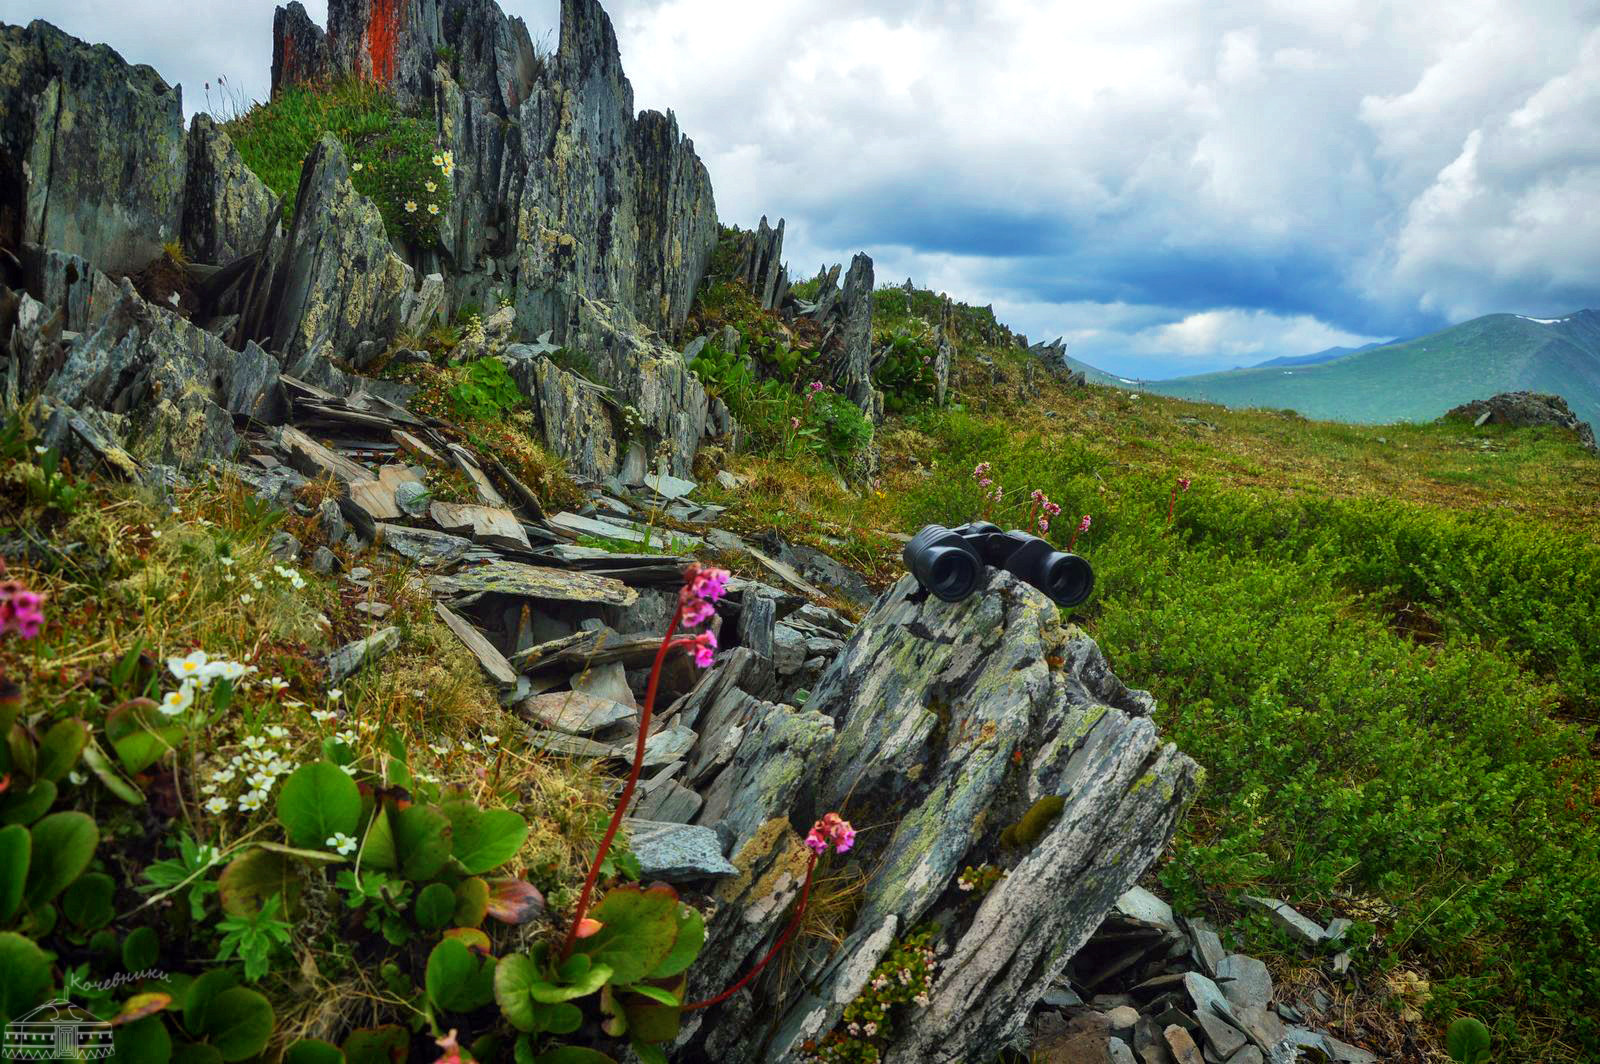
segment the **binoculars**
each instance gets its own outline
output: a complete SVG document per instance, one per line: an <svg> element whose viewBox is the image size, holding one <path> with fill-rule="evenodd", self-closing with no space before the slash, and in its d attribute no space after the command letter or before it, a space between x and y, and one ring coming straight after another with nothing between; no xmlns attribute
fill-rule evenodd
<svg viewBox="0 0 1600 1064"><path fill-rule="evenodd" d="M1074 554L1058 551L1047 541L1019 530L1005 531L990 522L976 521L954 528L931 524L924 527L904 546L902 560L924 590L945 601L954 603L969 596L975 590L985 565L1003 569L1044 593L1060 606L1069 607L1082 603L1092 591L1094 579L1091 563Z"/></svg>

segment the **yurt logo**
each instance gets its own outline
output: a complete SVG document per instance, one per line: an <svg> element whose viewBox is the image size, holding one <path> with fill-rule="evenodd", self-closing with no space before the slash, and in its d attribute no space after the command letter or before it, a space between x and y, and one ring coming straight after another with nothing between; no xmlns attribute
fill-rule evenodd
<svg viewBox="0 0 1600 1064"><path fill-rule="evenodd" d="M9 1023L4 1032L4 1058L8 1060L68 1060L108 1058L114 1054L113 1027L79 1006L59 999L41 1006Z"/></svg>

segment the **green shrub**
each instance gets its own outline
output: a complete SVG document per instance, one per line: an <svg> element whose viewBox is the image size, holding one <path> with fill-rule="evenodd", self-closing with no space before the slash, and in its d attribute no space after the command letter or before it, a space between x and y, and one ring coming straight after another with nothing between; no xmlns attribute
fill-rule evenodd
<svg viewBox="0 0 1600 1064"><path fill-rule="evenodd" d="M689 368L701 382L708 394L714 397L721 397L742 388L748 388L753 382L754 376L747 360L739 353L723 351L717 344L708 342L690 363Z"/></svg>
<svg viewBox="0 0 1600 1064"><path fill-rule="evenodd" d="M498 358L489 357L465 365L463 379L450 390L450 398L461 418L472 420L492 420L525 403L524 398L505 366Z"/></svg>
<svg viewBox="0 0 1600 1064"><path fill-rule="evenodd" d="M933 363L936 352L933 347L920 336L907 329L901 329L892 334L882 345L879 364L873 375L874 385L884 394L886 410L891 413L903 413L933 401L937 394L937 380Z"/></svg>
<svg viewBox="0 0 1600 1064"><path fill-rule="evenodd" d="M439 221L451 204L453 162L437 145L431 117L402 111L392 93L372 83L354 81L328 86L298 86L286 89L268 103L260 104L224 127L246 163L283 202L285 220L292 218L304 159L324 133L332 132L343 144L350 160L352 186L377 204L391 240L423 249L439 245Z"/></svg>

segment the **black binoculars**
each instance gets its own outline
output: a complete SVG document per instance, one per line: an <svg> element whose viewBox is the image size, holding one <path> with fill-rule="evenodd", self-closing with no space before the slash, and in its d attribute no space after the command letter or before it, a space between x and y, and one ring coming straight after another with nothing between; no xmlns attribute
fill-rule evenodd
<svg viewBox="0 0 1600 1064"><path fill-rule="evenodd" d="M1074 554L1058 551L1047 541L1019 530L1005 531L992 523L979 521L952 528L931 524L921 529L903 548L903 561L922 588L944 601L953 602L966 598L975 590L985 565L1003 569L1044 593L1057 604L1069 608L1085 601L1093 588L1094 577L1090 562Z"/></svg>

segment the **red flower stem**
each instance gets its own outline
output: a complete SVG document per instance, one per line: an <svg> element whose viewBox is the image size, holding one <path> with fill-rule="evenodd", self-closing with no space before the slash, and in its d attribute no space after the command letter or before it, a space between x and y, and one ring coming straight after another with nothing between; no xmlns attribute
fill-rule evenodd
<svg viewBox="0 0 1600 1064"><path fill-rule="evenodd" d="M806 876L796 910L782 934L763 958L742 978L717 996L681 1006L681 1011L687 1012L716 1005L728 999L754 979L789 941L797 930L806 907L812 882L812 875L818 856L814 851L809 858Z"/></svg>
<svg viewBox="0 0 1600 1064"><path fill-rule="evenodd" d="M1068 549L1069 553L1073 551L1080 531L1075 529L1069 540Z"/></svg>
<svg viewBox="0 0 1600 1064"><path fill-rule="evenodd" d="M560 955L563 961L569 956L575 943L580 925L588 910L591 897L604 859L618 831L642 771L647 734L658 689L661 670L681 614L675 611L654 660L641 713L635 752L631 770L607 829L595 856L576 907Z"/></svg>
<svg viewBox="0 0 1600 1064"><path fill-rule="evenodd" d="M1169 499L1169 511L1167 521L1169 528L1173 521L1176 496L1178 492L1178 488L1174 484Z"/></svg>

